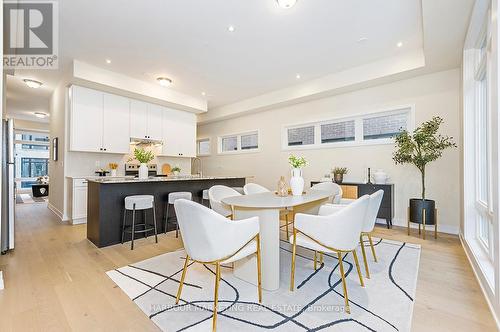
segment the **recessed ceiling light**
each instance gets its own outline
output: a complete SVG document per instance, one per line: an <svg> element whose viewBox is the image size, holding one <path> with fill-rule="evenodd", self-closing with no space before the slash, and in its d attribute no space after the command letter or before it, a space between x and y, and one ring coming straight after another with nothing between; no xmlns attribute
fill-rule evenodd
<svg viewBox="0 0 500 332"><path fill-rule="evenodd" d="M33 88L40 88L43 84L44 83L35 80L29 79L23 79L23 80L28 87Z"/></svg>
<svg viewBox="0 0 500 332"><path fill-rule="evenodd" d="M296 79L300 79L301 77L301 75L300 74L296 74Z"/></svg>
<svg viewBox="0 0 500 332"><path fill-rule="evenodd" d="M168 78L164 77L158 77L157 80L160 85L166 87L170 86L172 84L172 80Z"/></svg>
<svg viewBox="0 0 500 332"><path fill-rule="evenodd" d="M369 39L365 37L362 37L358 39L357 42L360 43L361 43L365 42Z"/></svg>
<svg viewBox="0 0 500 332"><path fill-rule="evenodd" d="M38 118L44 118L48 116L46 113L40 112L34 112L34 115Z"/></svg>
<svg viewBox="0 0 500 332"><path fill-rule="evenodd" d="M399 48L403 46L403 41L402 43L401 41L397 43L397 47Z"/></svg>
<svg viewBox="0 0 500 332"><path fill-rule="evenodd" d="M201 92L201 94L202 96L206 96L206 92L202 91L204 92Z"/></svg>
<svg viewBox="0 0 500 332"><path fill-rule="evenodd" d="M290 8L292 7L296 4L297 0L276 0L277 3L280 7L285 8Z"/></svg>
<svg viewBox="0 0 500 332"><path fill-rule="evenodd" d="M106 63L109 64L111 63L111 60L110 59L106 59Z"/></svg>
<svg viewBox="0 0 500 332"><path fill-rule="evenodd" d="M231 26L227 26L229 27L227 28L229 32L234 32L235 31L235 27L233 25L229 25Z"/></svg>

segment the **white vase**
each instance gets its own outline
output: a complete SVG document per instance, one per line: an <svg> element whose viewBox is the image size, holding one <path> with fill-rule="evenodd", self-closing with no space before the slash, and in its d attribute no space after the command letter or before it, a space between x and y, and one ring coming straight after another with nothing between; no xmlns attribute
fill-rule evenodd
<svg viewBox="0 0 500 332"><path fill-rule="evenodd" d="M111 172L111 177L116 177L117 175L117 170L116 169L112 169Z"/></svg>
<svg viewBox="0 0 500 332"><path fill-rule="evenodd" d="M302 176L302 169L298 168L294 168L293 170L292 168L292 176L290 181L290 185L292 192L293 196L301 196L303 192L304 186L304 180Z"/></svg>
<svg viewBox="0 0 500 332"><path fill-rule="evenodd" d="M389 178L389 177L382 169L378 170L373 174L373 177L375 184L386 184Z"/></svg>
<svg viewBox="0 0 500 332"><path fill-rule="evenodd" d="M139 173L138 178L141 179L147 179L148 177L148 168L146 163L141 163L139 169Z"/></svg>

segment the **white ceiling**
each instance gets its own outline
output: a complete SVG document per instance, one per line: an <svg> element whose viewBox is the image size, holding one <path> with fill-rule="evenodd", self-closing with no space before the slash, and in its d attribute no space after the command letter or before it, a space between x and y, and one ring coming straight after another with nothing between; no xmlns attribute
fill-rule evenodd
<svg viewBox="0 0 500 332"><path fill-rule="evenodd" d="M153 83L158 76L168 76L175 81L171 89L198 97L205 91L211 109L351 68L406 52L423 49L432 59L425 64L436 64L436 69L457 67L460 63L461 46L473 0L421 0L394 0L298 0L296 6L290 9L279 8L274 0L151 0L147 1L127 0L60 0L60 70L17 71L18 79L8 79L7 88L12 99L10 111L21 111L49 96L51 91L74 59ZM38 79L46 84L36 95L19 84L19 79L26 77ZM435 23L431 32L426 27L426 20ZM432 38L432 50L425 44L427 38ZM226 29L231 24L236 28L232 33ZM395 46L399 41L403 41L403 48ZM106 64L105 59L112 59L111 64ZM295 77L298 72L301 76L300 81ZM360 38L367 38L362 42L358 42Z"/></svg>

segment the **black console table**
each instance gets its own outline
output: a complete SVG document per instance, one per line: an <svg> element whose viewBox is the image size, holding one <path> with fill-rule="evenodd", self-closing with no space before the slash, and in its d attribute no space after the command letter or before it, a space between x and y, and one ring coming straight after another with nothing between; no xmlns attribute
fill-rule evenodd
<svg viewBox="0 0 500 332"><path fill-rule="evenodd" d="M343 197L346 198L358 198L364 195L369 195L379 190L383 190L384 192L383 198L381 204L377 217L386 220L387 228L391 228L394 214L394 184L370 184L364 183L344 182L340 185L344 192L349 192L349 197ZM311 186L320 182L317 181L312 181Z"/></svg>

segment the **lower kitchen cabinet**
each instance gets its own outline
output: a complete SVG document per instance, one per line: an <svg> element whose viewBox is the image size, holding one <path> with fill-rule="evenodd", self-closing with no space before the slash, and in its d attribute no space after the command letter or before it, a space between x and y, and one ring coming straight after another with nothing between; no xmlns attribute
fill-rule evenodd
<svg viewBox="0 0 500 332"><path fill-rule="evenodd" d="M71 181L72 186L71 193L71 200L70 204L71 208L71 214L70 218L72 224L79 224L87 222L87 194L88 190L87 185L87 180L82 178L72 178Z"/></svg>

